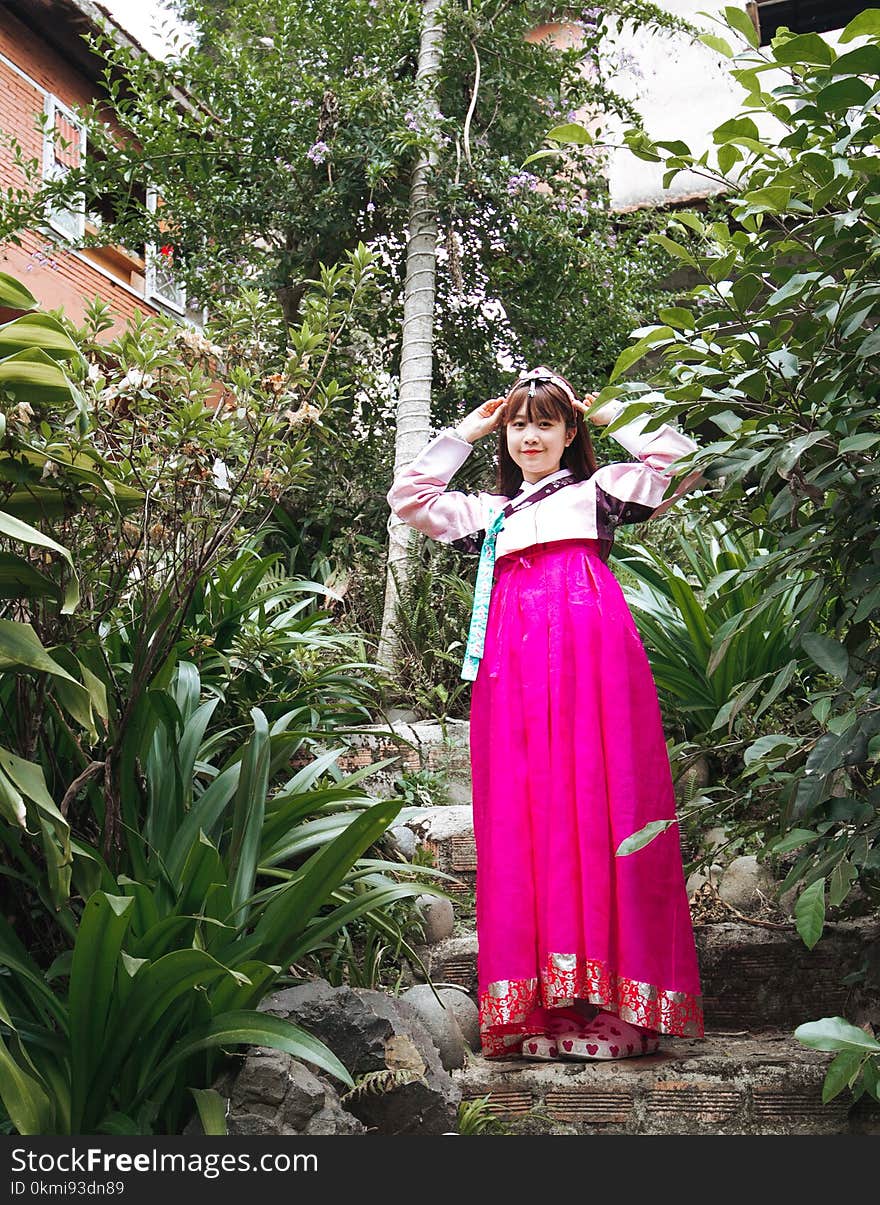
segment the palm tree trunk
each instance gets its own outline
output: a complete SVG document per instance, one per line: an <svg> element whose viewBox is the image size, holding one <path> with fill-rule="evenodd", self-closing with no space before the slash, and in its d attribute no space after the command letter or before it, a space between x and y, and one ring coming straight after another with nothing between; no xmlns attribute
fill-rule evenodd
<svg viewBox="0 0 880 1205"><path fill-rule="evenodd" d="M401 373L396 425L395 472L413 460L425 444L430 432L430 409L432 378L432 338L435 291L437 216L432 176L438 158L433 146L428 152L421 154L414 168L411 181L401 355ZM391 669L398 659L399 642L393 629L399 593L395 575L402 584L405 579L410 530L403 521L391 514L388 527L389 537L386 588L378 661ZM441 0L424 0L417 77L428 107L436 109L434 83L441 59L443 28L437 16Z"/></svg>

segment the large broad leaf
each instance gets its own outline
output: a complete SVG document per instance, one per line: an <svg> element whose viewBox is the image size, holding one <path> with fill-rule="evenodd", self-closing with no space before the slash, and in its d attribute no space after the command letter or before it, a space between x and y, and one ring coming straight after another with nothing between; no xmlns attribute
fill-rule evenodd
<svg viewBox="0 0 880 1205"><path fill-rule="evenodd" d="M797 931L808 948L812 949L820 938L823 930L825 917L825 881L822 877L803 891L796 903L794 912Z"/></svg>
<svg viewBox="0 0 880 1205"><path fill-rule="evenodd" d="M852 1083L857 1075L865 1056L858 1051L841 1051L832 1062L827 1071L822 1091L822 1103L826 1104L837 1096L847 1085Z"/></svg>
<svg viewBox="0 0 880 1205"><path fill-rule="evenodd" d="M32 801L36 811L45 858L50 890L54 902L59 908L69 897L72 857L70 831L68 823L57 807L48 791L41 766L18 757L0 746L0 773L23 797Z"/></svg>
<svg viewBox="0 0 880 1205"><path fill-rule="evenodd" d="M134 902L131 897L120 897L97 892L87 901L81 919L72 962L69 996L72 1085L71 1128L74 1133L80 1133L92 1081L101 1065L120 952Z"/></svg>
<svg viewBox="0 0 880 1205"><path fill-rule="evenodd" d="M33 546L46 548L60 555L70 565L71 575L66 590L61 614L68 614L74 611L79 601L79 586L74 571L73 559L69 551L44 533L10 514L0 510L0 534L13 540Z"/></svg>
<svg viewBox="0 0 880 1205"><path fill-rule="evenodd" d="M42 1085L15 1061L4 1042L0 1037L0 1095L9 1117L19 1134L24 1135L52 1134L54 1127L54 1112L49 1098Z"/></svg>
<svg viewBox="0 0 880 1205"><path fill-rule="evenodd" d="M37 308L38 302L28 290L15 278L4 272L0 272L0 306L12 309L30 310Z"/></svg>
<svg viewBox="0 0 880 1205"><path fill-rule="evenodd" d="M819 36L813 33L806 33L789 39L773 48L772 53L775 60L780 63L788 65L797 64L807 64L830 65L835 57L833 49Z"/></svg>
<svg viewBox="0 0 880 1205"><path fill-rule="evenodd" d="M148 1097L155 1084L173 1068L199 1050L244 1045L264 1046L285 1051L297 1059L311 1063L340 1080L350 1088L355 1084L343 1063L322 1043L305 1031L285 1020L257 1011L242 1010L220 1014L207 1025L183 1037L175 1046L159 1068L146 1082L134 1103Z"/></svg>
<svg viewBox="0 0 880 1205"><path fill-rule="evenodd" d="M9 620L0 620L0 671L17 670L32 670L65 679L81 690L85 690L48 652L39 640L30 624L16 622Z"/></svg>
<svg viewBox="0 0 880 1205"><path fill-rule="evenodd" d="M0 326L0 356L6 356L23 350L40 349L53 359L69 359L78 358L82 355L59 321L50 315L41 313L30 313Z"/></svg>
<svg viewBox="0 0 880 1205"><path fill-rule="evenodd" d="M210 1136L216 1135L223 1136L227 1135L226 1114L226 1099L215 1089L201 1089L191 1088L190 1091L194 1097L204 1133Z"/></svg>
<svg viewBox="0 0 880 1205"><path fill-rule="evenodd" d="M837 641L820 633L812 632L806 634L802 639L802 646L813 661L827 672L842 680L846 677L849 669L849 658L846 648Z"/></svg>
<svg viewBox="0 0 880 1205"><path fill-rule="evenodd" d="M19 401L26 401L32 404L49 404L73 400L72 386L61 366L38 347L18 352L0 359L0 386Z"/></svg>
<svg viewBox="0 0 880 1205"><path fill-rule="evenodd" d="M880 1054L880 1042L866 1032L840 1017L827 1017L814 1022L802 1024L794 1031L794 1035L802 1044L820 1050L828 1051L857 1050Z"/></svg>
<svg viewBox="0 0 880 1205"><path fill-rule="evenodd" d="M880 35L880 9L871 8L863 11L848 24L839 38L840 43L846 43L860 36L873 36Z"/></svg>

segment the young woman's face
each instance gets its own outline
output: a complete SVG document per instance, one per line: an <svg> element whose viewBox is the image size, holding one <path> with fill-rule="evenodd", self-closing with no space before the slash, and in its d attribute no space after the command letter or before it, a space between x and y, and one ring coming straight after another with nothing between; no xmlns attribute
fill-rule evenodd
<svg viewBox="0 0 880 1205"><path fill-rule="evenodd" d="M506 425L507 447L511 457L520 469L526 482L533 483L557 471L560 467L563 452L575 436L575 431L567 428L562 418L551 419L537 415L531 421L527 418L525 402Z"/></svg>

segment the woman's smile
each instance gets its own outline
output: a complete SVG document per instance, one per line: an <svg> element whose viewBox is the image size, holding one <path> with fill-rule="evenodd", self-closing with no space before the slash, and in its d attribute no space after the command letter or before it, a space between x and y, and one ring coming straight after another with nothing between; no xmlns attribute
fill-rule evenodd
<svg viewBox="0 0 880 1205"><path fill-rule="evenodd" d="M525 406L507 423L507 443L510 456L522 471L524 482L533 483L559 470L564 451L573 436L562 419L554 419L538 416L533 420L528 419ZM535 438L540 439L540 444L535 444ZM546 463L538 464L539 459Z"/></svg>

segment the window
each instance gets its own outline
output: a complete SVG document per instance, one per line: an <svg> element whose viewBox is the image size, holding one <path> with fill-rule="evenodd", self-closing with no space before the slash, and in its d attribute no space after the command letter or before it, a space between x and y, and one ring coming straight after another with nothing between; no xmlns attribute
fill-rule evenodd
<svg viewBox="0 0 880 1205"><path fill-rule="evenodd" d="M174 280L173 247L169 245L156 246L149 243L145 250L146 272L146 295L148 299L157 300L177 313L184 314L186 310L186 295L183 286ZM161 208L162 202L154 188L147 188L147 208L154 213Z"/></svg>
<svg viewBox="0 0 880 1205"><path fill-rule="evenodd" d="M43 143L43 178L48 181L64 178L70 171L78 169L84 163L86 150L86 130L67 107L55 97L48 93L44 104L45 120ZM53 208L48 211L48 223L57 231L73 242L83 239L85 224L85 216L83 200L72 200L70 207Z"/></svg>
<svg viewBox="0 0 880 1205"><path fill-rule="evenodd" d="M867 7L866 3L849 0L837 0L829 3L825 0L757 0L757 5L748 5L751 10L757 9L757 21L761 45L768 45L780 27L786 27L796 34L812 32L820 33L842 29L857 15Z"/></svg>

